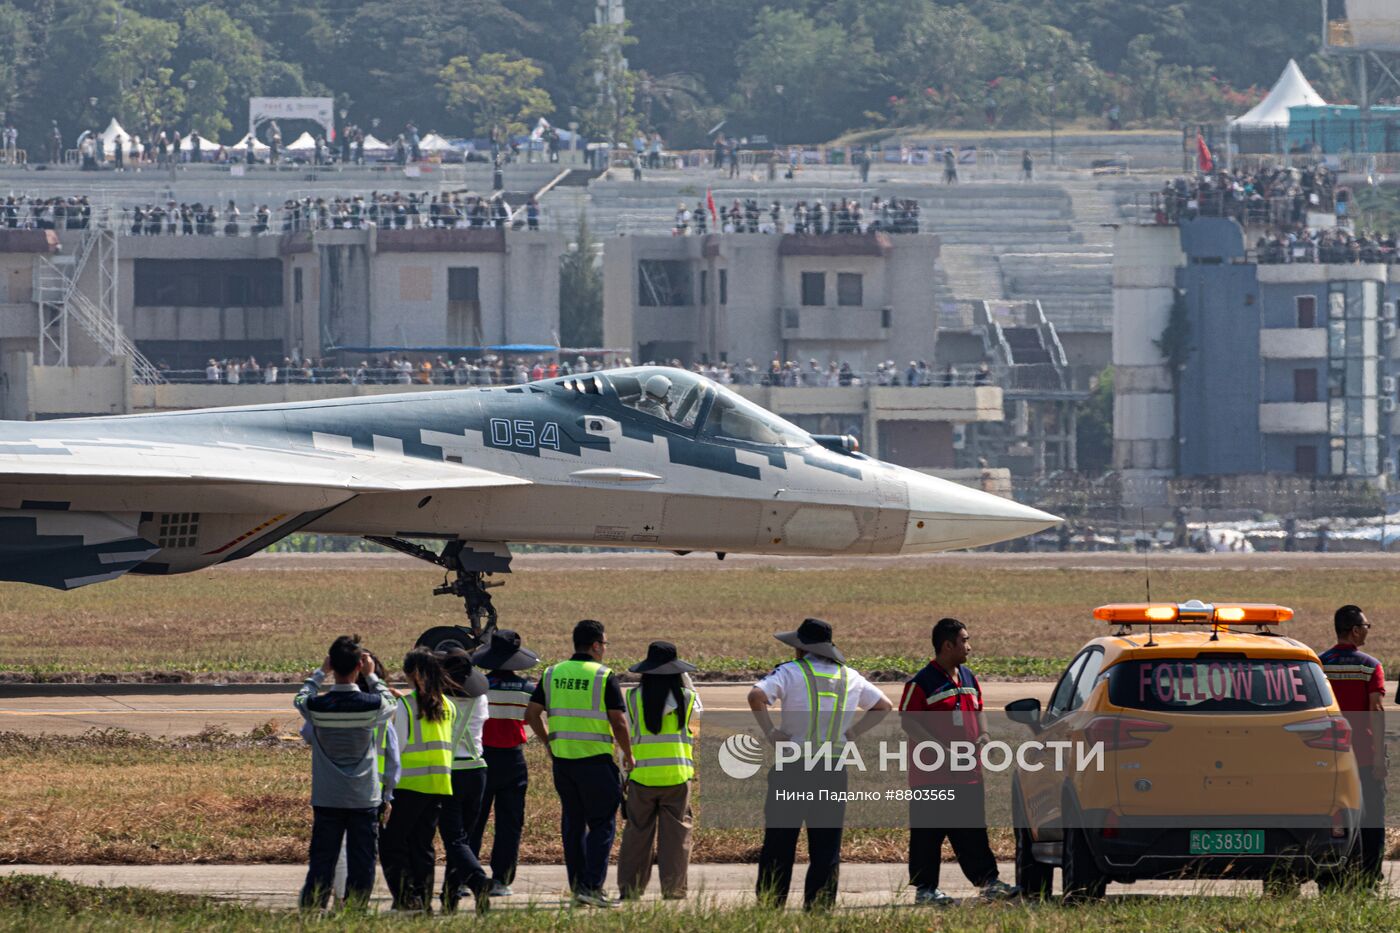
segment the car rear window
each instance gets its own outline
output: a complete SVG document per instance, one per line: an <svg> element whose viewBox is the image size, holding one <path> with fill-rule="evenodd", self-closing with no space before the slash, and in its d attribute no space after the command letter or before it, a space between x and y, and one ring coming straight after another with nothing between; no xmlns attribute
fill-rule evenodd
<svg viewBox="0 0 1400 933"><path fill-rule="evenodd" d="M1330 704L1331 694L1319 664L1301 659L1264 659L1222 655L1175 659L1171 658L1128 661L1115 665L1106 672L1109 682L1109 700L1116 706L1141 710L1193 712L1285 712L1325 707Z"/></svg>

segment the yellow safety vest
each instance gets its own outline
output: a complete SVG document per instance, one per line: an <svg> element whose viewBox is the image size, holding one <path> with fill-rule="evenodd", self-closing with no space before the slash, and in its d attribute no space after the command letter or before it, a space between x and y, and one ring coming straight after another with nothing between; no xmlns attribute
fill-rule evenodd
<svg viewBox="0 0 1400 933"><path fill-rule="evenodd" d="M638 686L628 693L627 704L631 727L632 747L635 765L630 774L630 779L644 786L667 787L687 783L695 774L692 750L692 737L689 726L693 712L695 695L690 689L684 690L685 716L681 721L678 708L669 710L663 715L660 731L654 734L647 731L642 711L641 690Z"/></svg>
<svg viewBox="0 0 1400 933"><path fill-rule="evenodd" d="M847 693L847 668L840 664L836 673L824 674L815 670L808 659L804 657L795 662L803 674L807 689L809 713L806 724L806 740L809 744L818 745L824 742L836 743L843 740L845 705ZM828 720L823 724L820 702L823 697L832 697L833 706ZM786 725L788 714L785 710L784 721Z"/></svg>
<svg viewBox="0 0 1400 933"><path fill-rule="evenodd" d="M400 712L396 715L395 724L400 742L401 773L397 788L427 794L452 795L451 777L454 745L453 741L457 710L447 697L443 698L444 717L436 721L425 720L419 714L416 692L403 699Z"/></svg>
<svg viewBox="0 0 1400 933"><path fill-rule="evenodd" d="M613 753L613 739L604 702L604 687L611 670L597 662L569 660L552 666L545 671L543 680L550 739L550 751L556 759L577 759Z"/></svg>
<svg viewBox="0 0 1400 933"><path fill-rule="evenodd" d="M376 765L381 791L383 790L388 740L388 732L389 726L387 723L380 726L375 730L374 737L376 752Z"/></svg>

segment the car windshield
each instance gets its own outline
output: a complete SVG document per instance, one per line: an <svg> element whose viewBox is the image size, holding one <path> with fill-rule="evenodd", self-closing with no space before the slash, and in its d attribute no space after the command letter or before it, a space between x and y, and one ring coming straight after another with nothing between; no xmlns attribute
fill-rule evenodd
<svg viewBox="0 0 1400 933"><path fill-rule="evenodd" d="M711 384L701 377L681 370L656 368L626 370L607 374L620 402L627 407L685 428L693 428L703 407L704 396L711 390Z"/></svg>
<svg viewBox="0 0 1400 933"><path fill-rule="evenodd" d="M1331 694L1319 664L1301 659L1264 659L1222 655L1217 657L1171 658L1122 662L1108 669L1109 699L1114 705L1132 709L1168 712L1284 712L1326 707Z"/></svg>
<svg viewBox="0 0 1400 933"><path fill-rule="evenodd" d="M815 443L806 432L732 392L721 387L716 389L716 395L704 422L702 433L708 436L765 445L796 448L810 446Z"/></svg>

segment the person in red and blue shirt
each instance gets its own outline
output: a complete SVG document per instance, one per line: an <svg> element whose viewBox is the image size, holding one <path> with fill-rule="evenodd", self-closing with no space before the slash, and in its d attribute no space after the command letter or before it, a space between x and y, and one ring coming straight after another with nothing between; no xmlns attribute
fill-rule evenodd
<svg viewBox="0 0 1400 933"><path fill-rule="evenodd" d="M1349 604L1339 608L1333 617L1338 643L1318 656L1340 707L1352 727L1353 745L1361 780L1363 809L1360 836L1361 847L1359 867L1364 882L1373 884L1380 880L1385 846L1384 813L1386 762L1384 735L1383 701L1386 689L1383 669L1380 660L1359 649L1366 643L1371 625L1360 608Z"/></svg>
<svg viewBox="0 0 1400 933"><path fill-rule="evenodd" d="M953 899L938 888L943 840L948 839L964 873L986 898L996 900L1017 896L1020 890L999 880L997 864L989 844L985 815L985 794L979 765L971 770L922 770L916 762L933 763L936 759L932 754L916 755L913 750L920 742L933 742L947 750L952 742L970 742L979 750L988 740L979 683L965 663L970 655L970 639L965 624L953 618L939 619L931 632L935 658L906 682L900 706L902 726L910 738L910 831L908 860L911 885L916 888L916 904L942 906L951 904Z"/></svg>

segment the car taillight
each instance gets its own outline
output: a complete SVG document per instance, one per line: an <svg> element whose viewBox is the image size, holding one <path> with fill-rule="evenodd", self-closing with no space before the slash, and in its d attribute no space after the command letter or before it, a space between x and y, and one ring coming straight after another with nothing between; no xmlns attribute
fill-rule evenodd
<svg viewBox="0 0 1400 933"><path fill-rule="evenodd" d="M1284 730L1300 735L1307 746L1315 748L1340 752L1350 751L1352 746L1352 733L1351 726L1345 718L1331 716L1288 724Z"/></svg>
<svg viewBox="0 0 1400 933"><path fill-rule="evenodd" d="M1150 744L1151 739L1142 737L1139 733L1162 733L1172 730L1170 725L1155 721L1116 716L1097 717L1089 722L1085 729L1086 740L1092 744L1102 743L1106 751L1145 747Z"/></svg>
<svg viewBox="0 0 1400 933"><path fill-rule="evenodd" d="M1118 837L1119 833L1119 818L1117 812L1109 809L1105 814L1103 824L1101 828L1101 837L1108 839L1114 839Z"/></svg>
<svg viewBox="0 0 1400 933"><path fill-rule="evenodd" d="M1333 838L1342 838L1346 836L1347 829L1345 821L1345 814L1340 810L1334 810L1332 816L1332 823L1331 834Z"/></svg>

